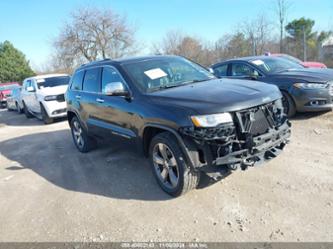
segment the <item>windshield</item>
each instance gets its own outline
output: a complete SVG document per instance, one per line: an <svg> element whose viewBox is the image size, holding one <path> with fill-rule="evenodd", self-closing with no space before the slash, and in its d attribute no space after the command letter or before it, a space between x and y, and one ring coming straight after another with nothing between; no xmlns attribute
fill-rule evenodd
<svg viewBox="0 0 333 249"><path fill-rule="evenodd" d="M278 56L280 57L291 61L299 64L302 64L302 61L297 58L294 57L289 55L280 55L282 56Z"/></svg>
<svg viewBox="0 0 333 249"><path fill-rule="evenodd" d="M175 57L159 58L131 63L123 65L125 70L131 78L136 86L144 92L151 92L163 89L172 87L176 87L187 84L204 81L214 78L216 77L204 68L183 58Z"/></svg>
<svg viewBox="0 0 333 249"><path fill-rule="evenodd" d="M1 86L0 84L0 91L7 90L9 90L14 89L19 87L19 85L15 84L11 84L13 85L7 85Z"/></svg>
<svg viewBox="0 0 333 249"><path fill-rule="evenodd" d="M68 85L70 78L69 76L59 76L57 77L53 77L41 79L37 79L37 84L39 89L49 87L53 87L63 85Z"/></svg>
<svg viewBox="0 0 333 249"><path fill-rule="evenodd" d="M286 71L294 69L300 69L304 68L303 66L287 59L281 58L268 57L266 58L261 58L252 60L249 62L256 66L263 71L269 74L276 73L284 71Z"/></svg>

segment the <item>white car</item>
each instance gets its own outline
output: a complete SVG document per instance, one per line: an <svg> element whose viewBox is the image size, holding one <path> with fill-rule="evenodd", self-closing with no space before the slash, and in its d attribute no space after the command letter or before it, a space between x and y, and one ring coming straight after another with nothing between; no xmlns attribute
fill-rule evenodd
<svg viewBox="0 0 333 249"><path fill-rule="evenodd" d="M46 125L53 122L54 118L65 117L67 114L66 104L65 100L64 95L67 89L70 78L70 76L65 74L49 74L47 75L41 75L25 79L22 86L21 95L24 112L27 118L31 118L34 116L38 118L43 120Z"/></svg>

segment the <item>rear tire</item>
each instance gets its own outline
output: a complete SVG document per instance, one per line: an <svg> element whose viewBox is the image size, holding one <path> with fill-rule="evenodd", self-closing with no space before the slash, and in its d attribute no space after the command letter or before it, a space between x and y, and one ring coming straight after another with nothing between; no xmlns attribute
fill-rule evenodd
<svg viewBox="0 0 333 249"><path fill-rule="evenodd" d="M71 130L72 136L74 143L78 150L82 153L86 153L93 149L96 145L96 141L93 138L89 137L88 133L81 124L81 123L77 117L73 117L70 123Z"/></svg>
<svg viewBox="0 0 333 249"><path fill-rule="evenodd" d="M45 125L46 124L50 124L54 122L54 119L49 117L48 114L45 109L42 103L40 103L41 111L42 119Z"/></svg>
<svg viewBox="0 0 333 249"><path fill-rule="evenodd" d="M197 187L199 183L200 179L200 172L195 172L186 164L185 157L179 145L177 140L174 135L168 132L164 132L156 135L151 141L149 149L149 157L151 166L156 179L161 188L167 193L172 196L177 197L183 195L189 191Z"/></svg>
<svg viewBox="0 0 333 249"><path fill-rule="evenodd" d="M294 102L292 98L288 93L284 92L282 92L283 98L283 103L284 111L287 115L290 118L294 116L295 116L296 112L296 107Z"/></svg>
<svg viewBox="0 0 333 249"><path fill-rule="evenodd" d="M33 118L33 116L29 111L25 103L23 101L24 112L26 117L29 119Z"/></svg>

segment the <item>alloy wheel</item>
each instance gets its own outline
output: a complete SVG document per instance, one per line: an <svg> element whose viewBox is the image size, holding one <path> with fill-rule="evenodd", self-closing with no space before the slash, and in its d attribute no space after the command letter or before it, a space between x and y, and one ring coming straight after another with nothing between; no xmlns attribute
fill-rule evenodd
<svg viewBox="0 0 333 249"><path fill-rule="evenodd" d="M79 148L83 148L84 144L84 141L82 133L83 133L82 128L79 122L75 120L73 123L73 125L72 130L75 142Z"/></svg>
<svg viewBox="0 0 333 249"><path fill-rule="evenodd" d="M175 157L173 153L169 147L165 144L161 143L157 143L154 147L153 152L153 162L155 171L161 183L167 187L172 189L177 187L177 185L179 181L179 168Z"/></svg>

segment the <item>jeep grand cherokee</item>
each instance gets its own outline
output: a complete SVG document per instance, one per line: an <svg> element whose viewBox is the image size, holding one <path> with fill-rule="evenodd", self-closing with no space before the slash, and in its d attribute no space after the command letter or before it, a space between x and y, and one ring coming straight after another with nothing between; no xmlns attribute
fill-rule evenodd
<svg viewBox="0 0 333 249"><path fill-rule="evenodd" d="M239 167L243 169L276 157L287 143L290 135L290 125L283 110L280 91L276 86L255 82L248 83L241 80L218 79L202 67L181 57L171 56L155 56L113 60L108 59L83 65L76 70L71 80L70 85L65 97L67 102L68 118L74 142L79 152L87 152L94 147L96 137L109 137L113 135L135 141L138 146L149 159L155 176L162 189L170 195L178 196L196 187L202 171L216 178Z"/></svg>

